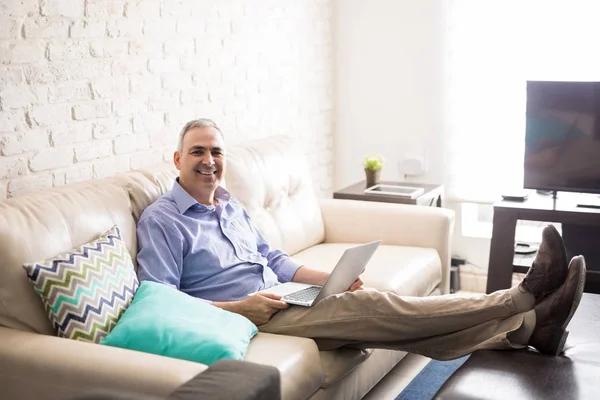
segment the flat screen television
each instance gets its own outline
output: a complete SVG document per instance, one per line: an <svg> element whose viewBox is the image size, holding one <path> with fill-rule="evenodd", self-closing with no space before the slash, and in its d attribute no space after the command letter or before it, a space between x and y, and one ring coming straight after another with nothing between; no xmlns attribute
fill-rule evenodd
<svg viewBox="0 0 600 400"><path fill-rule="evenodd" d="M562 191L586 193L600 193L600 82L538 81L527 81L524 169L524 188L551 191Z"/></svg>

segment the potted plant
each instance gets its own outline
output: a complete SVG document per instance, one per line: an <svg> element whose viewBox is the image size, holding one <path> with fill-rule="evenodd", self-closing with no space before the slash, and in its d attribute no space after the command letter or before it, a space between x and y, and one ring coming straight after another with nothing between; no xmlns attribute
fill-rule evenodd
<svg viewBox="0 0 600 400"><path fill-rule="evenodd" d="M380 182L380 173L382 168L384 164L384 160L382 156L378 155L374 155L365 157L363 164L366 176L366 186L370 187Z"/></svg>

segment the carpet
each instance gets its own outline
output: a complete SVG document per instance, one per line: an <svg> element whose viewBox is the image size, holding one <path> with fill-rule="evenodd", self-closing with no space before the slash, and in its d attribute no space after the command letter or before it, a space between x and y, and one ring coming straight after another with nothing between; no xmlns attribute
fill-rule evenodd
<svg viewBox="0 0 600 400"><path fill-rule="evenodd" d="M457 359L448 361L441 361L433 360L428 363L425 367L394 400L431 400L435 394L445 382L469 357L469 355Z"/></svg>

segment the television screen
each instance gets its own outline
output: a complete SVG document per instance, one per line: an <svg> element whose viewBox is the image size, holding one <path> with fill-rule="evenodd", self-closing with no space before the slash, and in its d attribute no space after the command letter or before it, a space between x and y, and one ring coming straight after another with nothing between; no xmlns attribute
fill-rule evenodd
<svg viewBox="0 0 600 400"><path fill-rule="evenodd" d="M524 188L531 189L566 191L589 193L600 193L600 82L572 82L528 81L527 86L525 152L524 161Z"/></svg>

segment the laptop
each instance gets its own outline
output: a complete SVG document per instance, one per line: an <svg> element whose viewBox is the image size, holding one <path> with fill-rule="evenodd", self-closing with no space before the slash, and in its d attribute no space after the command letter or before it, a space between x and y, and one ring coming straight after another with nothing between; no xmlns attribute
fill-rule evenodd
<svg viewBox="0 0 600 400"><path fill-rule="evenodd" d="M324 298L331 295L345 292L364 270L368 262L382 241L379 240L346 249L323 286L292 282L283 283L252 294L259 293L272 293L282 296L281 300L289 304L310 307L317 303Z"/></svg>

